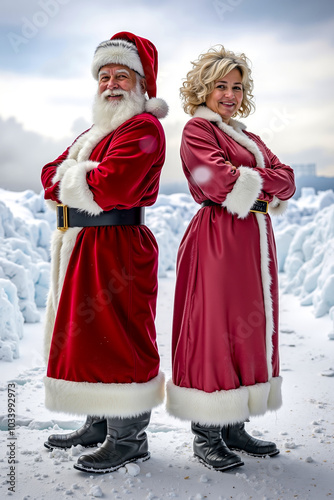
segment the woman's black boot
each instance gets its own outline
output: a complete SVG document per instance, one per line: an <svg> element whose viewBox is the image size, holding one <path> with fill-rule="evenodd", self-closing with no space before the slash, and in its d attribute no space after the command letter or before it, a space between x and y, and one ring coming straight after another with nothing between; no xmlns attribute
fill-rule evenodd
<svg viewBox="0 0 334 500"><path fill-rule="evenodd" d="M257 439L251 436L246 432L244 423L239 423L237 424L230 425L222 427L222 438L230 449L242 451L250 455L257 457L275 456L280 452L275 443Z"/></svg>
<svg viewBox="0 0 334 500"><path fill-rule="evenodd" d="M117 417L107 418L107 426L108 430L106 438L104 442L99 449L90 454L80 456L77 463L73 467L79 470L91 473L107 473L116 470L130 462L140 461L144 461L150 458L147 437L145 430L149 424L150 418L150 411L137 417L125 418L121 418Z"/></svg>
<svg viewBox="0 0 334 500"><path fill-rule="evenodd" d="M66 449L72 446L80 445L84 447L91 447L103 442L105 439L107 432L107 422L104 418L92 416L87 416L86 421L82 427L72 433L64 434L57 434L49 436L48 441L44 443L44 446L49 449L57 448Z"/></svg>
<svg viewBox="0 0 334 500"><path fill-rule="evenodd" d="M224 471L239 466L244 465L239 456L230 451L222 439L221 434L221 426L203 426L192 422L191 427L192 431L195 435L193 446L195 456L207 467L220 471Z"/></svg>

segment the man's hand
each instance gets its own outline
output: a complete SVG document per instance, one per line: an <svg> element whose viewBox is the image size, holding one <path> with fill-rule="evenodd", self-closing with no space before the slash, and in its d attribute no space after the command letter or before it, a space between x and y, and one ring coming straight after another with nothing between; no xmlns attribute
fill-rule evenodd
<svg viewBox="0 0 334 500"><path fill-rule="evenodd" d="M46 189L45 187L44 199L46 200L50 200L60 203L60 201L58 197L59 193L59 181L53 185L49 186Z"/></svg>

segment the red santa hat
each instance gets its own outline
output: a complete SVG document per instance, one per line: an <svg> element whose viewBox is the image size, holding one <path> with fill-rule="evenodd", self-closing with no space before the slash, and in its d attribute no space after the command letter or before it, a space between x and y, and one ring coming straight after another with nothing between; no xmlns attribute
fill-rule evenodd
<svg viewBox="0 0 334 500"><path fill-rule="evenodd" d="M147 39L135 35L129 32L119 32L110 39L99 44L95 51L92 66L92 74L97 81L100 68L111 63L124 65L133 70L146 79L149 101L146 106L147 111L151 112L160 118L166 116L168 109L167 105L162 99L156 99L156 83L158 68L158 55L157 50L153 43Z"/></svg>

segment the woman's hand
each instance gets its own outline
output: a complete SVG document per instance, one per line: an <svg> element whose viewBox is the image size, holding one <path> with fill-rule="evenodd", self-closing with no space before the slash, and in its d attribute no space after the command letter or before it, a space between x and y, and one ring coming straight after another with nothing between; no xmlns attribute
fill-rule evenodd
<svg viewBox="0 0 334 500"><path fill-rule="evenodd" d="M225 164L229 165L230 167L231 165L231 172L235 172L237 169L238 168L231 163L232 162L226 161L225 160Z"/></svg>

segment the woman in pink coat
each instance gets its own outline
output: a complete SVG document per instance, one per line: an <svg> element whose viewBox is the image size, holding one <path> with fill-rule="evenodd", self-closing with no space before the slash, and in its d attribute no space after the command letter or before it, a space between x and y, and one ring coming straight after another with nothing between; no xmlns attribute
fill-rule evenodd
<svg viewBox="0 0 334 500"><path fill-rule="evenodd" d="M237 55L219 46L200 56L188 74L181 90L185 111L192 116L184 128L181 147L182 164L192 196L201 207L190 223L181 243L178 254L172 342L173 379L167 385L167 408L170 414L184 420L191 420L194 438L194 453L206 466L219 470L226 470L243 464L239 456L230 450L236 449L258 457L273 456L279 453L275 443L256 440L245 431L244 423L251 416L277 410L281 405L281 378L279 374L278 333L278 285L275 241L269 213L280 214L286 209L287 201L295 192L294 175L291 168L281 163L258 136L245 130L245 126L231 117L249 115L253 108L251 72L245 54Z"/></svg>

